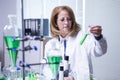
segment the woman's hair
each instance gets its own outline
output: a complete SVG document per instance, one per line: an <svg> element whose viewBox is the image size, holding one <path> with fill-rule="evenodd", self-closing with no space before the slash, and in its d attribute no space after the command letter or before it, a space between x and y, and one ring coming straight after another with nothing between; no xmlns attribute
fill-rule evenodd
<svg viewBox="0 0 120 80"><path fill-rule="evenodd" d="M80 28L81 29L79 24L76 22L75 17L75 16L72 9L70 7L66 6L58 6L54 8L52 12L50 24L50 28L52 36L57 38L60 34L59 28L57 26L57 21L58 15L61 11L66 10L69 14L70 18L71 16L71 21L72 23L69 35L72 36L76 34L76 32L77 34L79 30L80 32Z"/></svg>

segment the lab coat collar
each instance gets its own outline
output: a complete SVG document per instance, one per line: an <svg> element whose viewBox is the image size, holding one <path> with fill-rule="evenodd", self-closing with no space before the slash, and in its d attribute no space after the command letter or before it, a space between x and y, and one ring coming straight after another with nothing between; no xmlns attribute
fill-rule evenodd
<svg viewBox="0 0 120 80"><path fill-rule="evenodd" d="M63 43L65 39L67 41L69 38L69 36L67 36L64 38L59 35L58 39L60 43Z"/></svg>

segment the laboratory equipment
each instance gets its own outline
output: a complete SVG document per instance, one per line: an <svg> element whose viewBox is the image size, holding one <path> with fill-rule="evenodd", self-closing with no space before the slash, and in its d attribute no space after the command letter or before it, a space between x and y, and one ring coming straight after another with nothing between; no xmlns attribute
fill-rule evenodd
<svg viewBox="0 0 120 80"><path fill-rule="evenodd" d="M63 57L65 58L63 64L64 62L64 77L68 77L69 75L70 64L69 63L69 56L67 56Z"/></svg>
<svg viewBox="0 0 120 80"><path fill-rule="evenodd" d="M84 35L81 41L80 40L80 45L82 45L87 37L88 35L89 34L84 34Z"/></svg>
<svg viewBox="0 0 120 80"><path fill-rule="evenodd" d="M4 40L7 48L8 54L10 61L10 67L8 67L4 68L4 72L6 72L7 79L8 78L11 80L15 78L16 76L16 70L17 72L16 67L17 67L16 64L18 52L17 48L18 49L20 45L20 41L18 40L14 40L14 38L19 38L19 34L17 24L16 26L17 19L16 15L8 15L9 23L8 25L5 25L4 30Z"/></svg>
<svg viewBox="0 0 120 80"><path fill-rule="evenodd" d="M7 46L9 57L11 61L11 68L12 68L16 67L16 63L18 52L17 48L19 47L20 41L18 40L13 41L12 38L14 37L18 37L16 36L4 36L5 42Z"/></svg>
<svg viewBox="0 0 120 80"><path fill-rule="evenodd" d="M53 79L50 80L56 80L58 72L60 61L61 63L62 57L59 53L61 52L59 50L53 49L55 50L51 50L47 57L50 69L51 69L53 75Z"/></svg>
<svg viewBox="0 0 120 80"><path fill-rule="evenodd" d="M64 66L60 66L59 71L59 75L58 80L64 80Z"/></svg>
<svg viewBox="0 0 120 80"><path fill-rule="evenodd" d="M32 18L28 18L30 19L24 19L24 20L25 34L23 35L28 36L26 35L35 36L48 36L48 31L49 33L48 28L49 30L48 26L49 22L48 19ZM44 26L44 27L43 28L43 26Z"/></svg>
<svg viewBox="0 0 120 80"><path fill-rule="evenodd" d="M4 27L4 38L7 48L10 60L11 60L11 68L12 68L16 67L16 63L18 52L18 50L17 50L20 44L20 41L18 40L13 40L14 38L18 38L19 36L18 29L16 25L16 16L14 15L8 15L9 23L9 24Z"/></svg>

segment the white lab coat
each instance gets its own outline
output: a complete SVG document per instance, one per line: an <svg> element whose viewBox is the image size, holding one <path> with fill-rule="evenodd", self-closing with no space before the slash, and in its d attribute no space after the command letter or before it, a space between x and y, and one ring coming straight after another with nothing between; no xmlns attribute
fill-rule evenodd
<svg viewBox="0 0 120 80"><path fill-rule="evenodd" d="M90 80L90 75L93 74L92 64L91 59L91 55L98 57L106 53L107 49L107 44L105 39L103 35L103 38L99 40L96 40L92 34L88 35L86 39L82 45L80 45L80 41L81 41L84 35L84 34L81 30L78 34L73 37L68 37L68 36L66 37L67 43L66 51L66 55L69 55L70 60L69 60L71 71L70 75L74 77L75 80ZM51 49L60 49L60 53L63 57L64 53L64 49L63 40L64 39L60 38L60 42L58 39L54 38L50 40L49 40L45 46L45 59L48 53L49 53ZM50 80L51 76L51 72L48 68L47 66L45 70L44 69L44 73L46 76L47 80Z"/></svg>

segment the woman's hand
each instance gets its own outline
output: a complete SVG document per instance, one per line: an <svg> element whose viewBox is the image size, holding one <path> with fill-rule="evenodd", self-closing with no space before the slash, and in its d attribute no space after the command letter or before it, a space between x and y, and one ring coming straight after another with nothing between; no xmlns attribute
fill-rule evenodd
<svg viewBox="0 0 120 80"><path fill-rule="evenodd" d="M96 25L94 26L89 26L90 28L90 32L95 36L100 36L102 32L102 27L100 25Z"/></svg>
<svg viewBox="0 0 120 80"><path fill-rule="evenodd" d="M73 80L73 79L70 75L69 77L65 77L64 80Z"/></svg>

